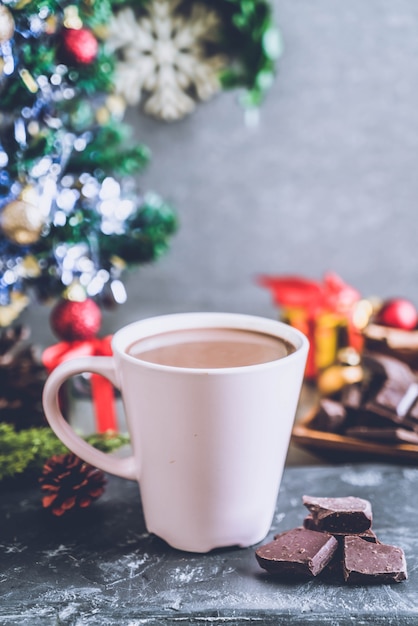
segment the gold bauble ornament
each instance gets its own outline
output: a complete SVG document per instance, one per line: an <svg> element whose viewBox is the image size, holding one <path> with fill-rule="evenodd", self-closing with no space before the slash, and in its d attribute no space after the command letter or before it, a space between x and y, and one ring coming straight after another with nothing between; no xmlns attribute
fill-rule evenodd
<svg viewBox="0 0 418 626"><path fill-rule="evenodd" d="M23 199L16 199L5 206L0 215L0 225L6 237L15 243L22 245L28 245L36 243L39 239L44 225L44 217L40 209L33 204Z"/></svg>
<svg viewBox="0 0 418 626"><path fill-rule="evenodd" d="M15 291L11 293L10 303L7 305L0 305L0 327L6 327L10 325L15 319L17 319L24 309L28 306L29 302L29 298L25 295L19 292Z"/></svg>
<svg viewBox="0 0 418 626"><path fill-rule="evenodd" d="M35 256L29 254L22 259L19 270L19 275L25 278L38 278L41 274L41 269L38 261Z"/></svg>
<svg viewBox="0 0 418 626"><path fill-rule="evenodd" d="M4 5L0 5L0 44L4 43L8 41L13 37L15 29L15 23L12 14L8 8Z"/></svg>
<svg viewBox="0 0 418 626"><path fill-rule="evenodd" d="M78 280L75 280L63 293L63 298L73 302L84 302L87 298L86 289L80 284Z"/></svg>
<svg viewBox="0 0 418 626"><path fill-rule="evenodd" d="M79 15L78 7L74 5L68 5L64 10L64 20L63 22L65 27L69 29L75 29L79 30L83 27L83 23Z"/></svg>
<svg viewBox="0 0 418 626"><path fill-rule="evenodd" d="M115 118L120 119L124 117L126 110L126 102L120 95L114 94L110 94L106 99L106 106L110 112Z"/></svg>

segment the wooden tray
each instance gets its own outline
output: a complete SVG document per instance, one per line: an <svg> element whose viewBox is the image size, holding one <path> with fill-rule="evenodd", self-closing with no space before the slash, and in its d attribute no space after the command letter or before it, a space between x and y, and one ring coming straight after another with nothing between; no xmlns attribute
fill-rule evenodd
<svg viewBox="0 0 418 626"><path fill-rule="evenodd" d="M418 445L404 443L390 444L363 440L338 434L316 430L311 425L317 411L317 408L311 410L295 424L292 434L292 443L296 444L313 452L337 461L358 460L374 460L411 463L418 463Z"/></svg>

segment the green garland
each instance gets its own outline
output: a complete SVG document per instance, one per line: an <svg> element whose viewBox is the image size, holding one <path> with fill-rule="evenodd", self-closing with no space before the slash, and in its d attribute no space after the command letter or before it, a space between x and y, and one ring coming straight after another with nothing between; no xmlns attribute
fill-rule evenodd
<svg viewBox="0 0 418 626"><path fill-rule="evenodd" d="M227 16L223 41L226 51L234 62L231 66L222 72L221 77L222 86L226 89L245 88L245 92L241 98L241 102L246 108L259 107L272 84L276 73L276 64L282 53L283 49L280 31L275 23L271 4L264 0L217 0L209 3L214 7L218 6Z"/></svg>
<svg viewBox="0 0 418 626"><path fill-rule="evenodd" d="M24 475L35 475L40 474L44 464L51 456L70 452L49 427L36 427L17 431L11 424L0 423L0 481L9 478L14 478ZM129 436L122 434L106 433L104 434L94 434L83 438L89 443L103 452L111 452L129 443Z"/></svg>

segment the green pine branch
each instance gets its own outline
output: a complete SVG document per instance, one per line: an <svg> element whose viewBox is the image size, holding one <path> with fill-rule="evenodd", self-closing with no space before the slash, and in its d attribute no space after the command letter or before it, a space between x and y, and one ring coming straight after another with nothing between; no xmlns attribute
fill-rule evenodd
<svg viewBox="0 0 418 626"><path fill-rule="evenodd" d="M0 481L6 478L12 478L25 473L40 473L44 464L51 456L70 452L49 427L37 427L16 431L12 425L0 422ZM87 442L103 452L109 453L129 443L129 436L122 434L106 433L104 434L94 434L84 438Z"/></svg>
<svg viewBox="0 0 418 626"><path fill-rule="evenodd" d="M83 151L79 153L74 151L68 165L68 170L74 173L80 173L86 171L92 172L99 170L106 174L111 173L121 176L131 175L143 171L149 163L150 157L150 150L145 144L128 145L127 141L131 130L127 125L112 121L105 126L96 128L96 134Z"/></svg>
<svg viewBox="0 0 418 626"><path fill-rule="evenodd" d="M99 246L101 254L108 258L114 255L124 260L128 266L136 264L148 263L156 260L168 250L170 236L176 232L178 225L177 217L171 206L154 193L150 192L145 195L143 203L133 215L127 220L125 234L112 236L101 233L99 237Z"/></svg>

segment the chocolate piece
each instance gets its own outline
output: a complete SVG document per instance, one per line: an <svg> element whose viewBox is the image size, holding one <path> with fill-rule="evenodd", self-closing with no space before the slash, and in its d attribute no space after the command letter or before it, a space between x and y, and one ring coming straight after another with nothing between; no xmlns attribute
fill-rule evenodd
<svg viewBox="0 0 418 626"><path fill-rule="evenodd" d="M367 440L382 441L394 443L410 443L418 445L418 433L411 430L407 430L406 428L398 428L394 427L390 428L385 428L361 426L351 427L346 429L345 434L348 436Z"/></svg>
<svg viewBox="0 0 418 626"><path fill-rule="evenodd" d="M303 527L310 530L314 530L318 531L318 529L312 517L310 514L306 516L303 521Z"/></svg>
<svg viewBox="0 0 418 626"><path fill-rule="evenodd" d="M406 389L399 387L391 381L386 381L374 397L365 404L365 408L370 411L375 412L392 420L397 423L402 423L415 404L418 398L418 385L414 382Z"/></svg>
<svg viewBox="0 0 418 626"><path fill-rule="evenodd" d="M385 380L390 380L396 386L405 390L413 383L416 382L416 376L409 366L395 358L389 356L378 354L364 353L362 357L363 366L371 373L381 379Z"/></svg>
<svg viewBox="0 0 418 626"><path fill-rule="evenodd" d="M321 578L327 581L337 583L344 583L343 566L344 546L345 538L350 535L338 535L334 535L338 542L338 547L333 557L330 562L321 573ZM373 531L369 529L363 533L354 536L366 541L373 543L380 543Z"/></svg>
<svg viewBox="0 0 418 626"><path fill-rule="evenodd" d="M418 402L415 402L410 409L410 410L404 421L412 428L418 430Z"/></svg>
<svg viewBox="0 0 418 626"><path fill-rule="evenodd" d="M331 560L338 546L337 540L329 533L312 531L304 528L296 528L277 535L274 540L256 549L256 558L261 567L272 574L296 578L307 578L317 576Z"/></svg>
<svg viewBox="0 0 418 626"><path fill-rule="evenodd" d="M320 431L333 432L340 432L346 419L346 411L342 404L329 398L320 399L318 411L312 422L312 426Z"/></svg>
<svg viewBox="0 0 418 626"><path fill-rule="evenodd" d="M363 408L391 419L396 423L401 423L411 412L418 399L418 382L415 374L408 365L392 357L380 355L364 354L363 359L363 364L371 376L369 397Z"/></svg>
<svg viewBox="0 0 418 626"><path fill-rule="evenodd" d="M405 556L402 549L394 546L378 543L369 543L357 537L351 536L347 536L344 540L343 574L346 582L355 584L400 582L407 579L407 570Z"/></svg>
<svg viewBox="0 0 418 626"><path fill-rule="evenodd" d="M348 412L348 415L345 432L350 428L354 427L381 428L395 428L401 425L398 423L394 422L394 413L390 414L390 418L378 413L360 409L361 410Z"/></svg>
<svg viewBox="0 0 418 626"><path fill-rule="evenodd" d="M418 369L418 330L405 330L371 323L362 331L365 339L365 347L367 351L373 352L377 352L391 356L400 360L406 363L413 369Z"/></svg>
<svg viewBox="0 0 418 626"><path fill-rule="evenodd" d="M318 530L332 532L357 534L367 530L371 527L372 517L372 512L370 502L363 499L350 496L346 497L313 497L304 495L302 499L303 503L310 511L314 522Z"/></svg>
<svg viewBox="0 0 418 626"><path fill-rule="evenodd" d="M369 529L366 530L359 533L345 532L330 532L339 542L346 536L353 534L367 541L374 542L378 542L377 537L370 527ZM315 530L321 532L313 519L312 515L307 515L303 521L303 527L311 530Z"/></svg>
<svg viewBox="0 0 418 626"><path fill-rule="evenodd" d="M361 385L358 382L353 384L347 385L342 389L341 397L343 406L347 409L351 409L356 410L360 409L362 402L362 398L363 394Z"/></svg>

